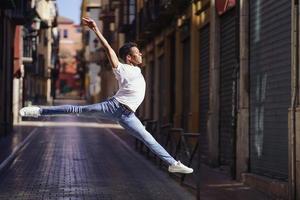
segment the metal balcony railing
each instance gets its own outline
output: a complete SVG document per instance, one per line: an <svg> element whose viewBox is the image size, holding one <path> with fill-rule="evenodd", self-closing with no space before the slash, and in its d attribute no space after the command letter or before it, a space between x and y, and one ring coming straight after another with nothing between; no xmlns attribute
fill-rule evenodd
<svg viewBox="0 0 300 200"><path fill-rule="evenodd" d="M132 24L135 23L136 15L136 1L134 0L128 0L124 1L121 1L120 7L119 20L119 31L125 33L129 32Z"/></svg>
<svg viewBox="0 0 300 200"><path fill-rule="evenodd" d="M23 62L32 62L33 60L32 56L34 55L32 55L33 47L32 40L27 38L28 39L24 38L23 43Z"/></svg>
<svg viewBox="0 0 300 200"><path fill-rule="evenodd" d="M1 0L0 8L3 9L15 9L16 7L16 5L15 0L3 0L2 2Z"/></svg>
<svg viewBox="0 0 300 200"><path fill-rule="evenodd" d="M161 29L168 23L174 19L179 15L184 12L187 7L194 1L192 0L149 0L146 2L144 2L144 7L142 8L141 9L137 15L139 19L139 34L144 34L149 32L158 31Z"/></svg>
<svg viewBox="0 0 300 200"><path fill-rule="evenodd" d="M12 9L12 17L14 21L18 24L25 24L27 20L30 16L31 8L30 1L19 0L15 0L15 7L16 8Z"/></svg>

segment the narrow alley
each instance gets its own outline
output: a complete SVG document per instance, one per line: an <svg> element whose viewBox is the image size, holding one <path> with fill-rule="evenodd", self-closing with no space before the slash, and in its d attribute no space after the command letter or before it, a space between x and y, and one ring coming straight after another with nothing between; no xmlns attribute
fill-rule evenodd
<svg viewBox="0 0 300 200"><path fill-rule="evenodd" d="M146 200L150 199L163 200L170 199L183 200L194 199L193 195L168 176L168 174L160 170L150 162L136 152L124 142L112 131L108 128L121 129L119 125L107 123L100 123L93 120L89 120L72 117L57 117L50 121L44 122L42 127L35 127L33 130L34 133L31 140L19 154L8 169L1 173L0 178L0 199L10 199L14 200L25 199L88 199L111 200L109 199L132 200Z"/></svg>
<svg viewBox="0 0 300 200"><path fill-rule="evenodd" d="M300 200L300 46L300 6L298 0L282 1L240 0L11 0L1 0L0 7L0 200L46 200L51 199L74 200L89 199L132 200Z"/></svg>

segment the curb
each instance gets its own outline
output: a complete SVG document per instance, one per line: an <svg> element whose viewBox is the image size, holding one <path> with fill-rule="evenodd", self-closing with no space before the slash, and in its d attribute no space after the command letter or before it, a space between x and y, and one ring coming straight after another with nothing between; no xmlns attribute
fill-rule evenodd
<svg viewBox="0 0 300 200"><path fill-rule="evenodd" d="M28 145L34 134L36 134L37 130L37 128L34 128L26 138L14 148L12 152L4 161L0 163L0 172L6 168L10 163L12 163L17 156L20 151Z"/></svg>

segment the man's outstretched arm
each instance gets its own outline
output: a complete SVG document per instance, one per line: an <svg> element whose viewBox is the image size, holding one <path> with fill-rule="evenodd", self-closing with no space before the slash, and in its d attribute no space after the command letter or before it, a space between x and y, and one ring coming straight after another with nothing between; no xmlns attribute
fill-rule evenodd
<svg viewBox="0 0 300 200"><path fill-rule="evenodd" d="M87 17L83 17L82 20L84 25L86 25L92 30L93 30L99 39L101 43L105 50L111 65L112 65L113 68L115 68L118 66L119 62L119 60L115 52L109 44L102 34L99 30L97 26L97 25L93 19Z"/></svg>

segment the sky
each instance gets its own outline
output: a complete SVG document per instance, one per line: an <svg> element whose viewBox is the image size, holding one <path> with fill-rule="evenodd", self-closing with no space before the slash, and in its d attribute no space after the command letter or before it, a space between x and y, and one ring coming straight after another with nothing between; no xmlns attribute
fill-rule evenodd
<svg viewBox="0 0 300 200"><path fill-rule="evenodd" d="M69 18L73 20L75 24L79 24L80 20L80 8L82 0L57 0L58 11L60 16L63 16Z"/></svg>

